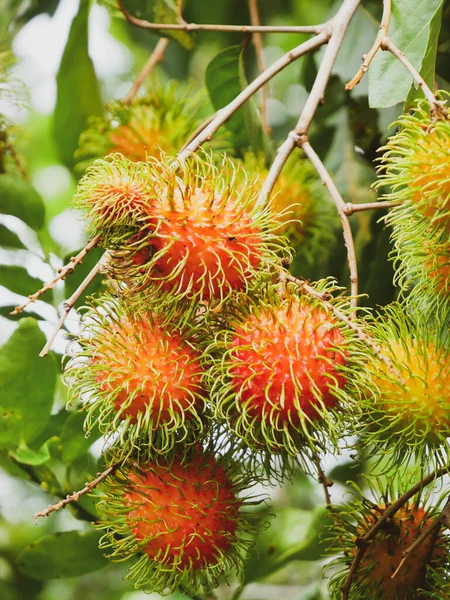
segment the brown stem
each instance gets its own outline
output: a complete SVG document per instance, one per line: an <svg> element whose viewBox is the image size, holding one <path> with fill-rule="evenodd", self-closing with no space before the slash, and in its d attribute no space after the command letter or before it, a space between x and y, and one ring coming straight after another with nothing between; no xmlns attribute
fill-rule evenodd
<svg viewBox="0 0 450 600"><path fill-rule="evenodd" d="M332 502L330 493L329 488L333 486L334 482L327 478L325 473L321 465L319 456L315 453L314 460L316 465L318 476L318 482L322 485L324 493L325 501L327 507L330 513L334 513L334 508Z"/></svg>
<svg viewBox="0 0 450 600"><path fill-rule="evenodd" d="M133 100L144 81L156 65L159 62L163 60L165 51L169 42L169 38L160 38L153 51L148 59L139 75L135 79L129 92L123 101L123 104L129 104Z"/></svg>
<svg viewBox="0 0 450 600"><path fill-rule="evenodd" d="M191 32L202 31L218 31L248 33L253 33L257 32L266 33L306 33L317 34L321 32L324 26L320 24L315 26L278 26L244 25L199 24L183 22L170 24L164 23L154 23L132 16L124 7L121 0L118 0L118 6L128 22L133 25L144 29L165 31L166 30Z"/></svg>
<svg viewBox="0 0 450 600"><path fill-rule="evenodd" d="M347 216L351 216L354 213L368 210L386 208L390 208L401 205L404 202L401 200L394 201L384 201L369 203L354 204L349 202L345 204L344 212Z"/></svg>
<svg viewBox="0 0 450 600"><path fill-rule="evenodd" d="M354 308L357 304L358 286L358 276L356 256L354 241L349 220L345 210L346 205L333 180L329 174L323 163L310 144L307 138L303 138L299 144L312 163L326 187L334 202L340 218L343 231L344 240L347 250L347 255L350 273L351 293L351 304Z"/></svg>
<svg viewBox="0 0 450 600"><path fill-rule="evenodd" d="M29 296L27 301L23 304L15 308L11 313L13 315L18 314L24 310L28 305L34 302L47 291L53 288L57 282L64 279L68 274L72 273L76 266L81 263L84 258L90 250L97 246L101 238L101 234L98 234L74 257L71 260L67 265L60 269L57 276L52 281L45 284L40 290Z"/></svg>
<svg viewBox="0 0 450 600"><path fill-rule="evenodd" d="M259 73L262 73L265 69L263 54L263 41L261 32L254 32L252 38L253 43L255 47ZM271 131L268 122L268 86L262 86L261 91L261 96L262 100L261 105L261 119L264 129L269 135ZM251 23L254 26L260 26L260 20L257 0L249 0L249 8Z"/></svg>
<svg viewBox="0 0 450 600"><path fill-rule="evenodd" d="M61 329L71 310L79 298L101 270L105 268L109 260L110 255L106 250L102 257L88 274L69 299L66 300L63 304L62 314L51 336L41 351L39 355L42 358L48 354L55 340L57 335Z"/></svg>
<svg viewBox="0 0 450 600"><path fill-rule="evenodd" d="M330 37L330 33L325 30L313 38L301 44L286 54L268 68L256 78L231 102L223 108L219 110L211 121L178 155L178 161L183 162L204 143L210 140L219 128L252 96L268 81L290 64L305 54L326 43Z"/></svg>
<svg viewBox="0 0 450 600"><path fill-rule="evenodd" d="M388 51L396 57L405 67L411 75L419 88L421 88L426 98L430 104L432 111L436 114L441 114L447 118L449 114L442 101L438 100L421 75L413 66L402 51L394 44L390 38L386 36L381 40L381 50Z"/></svg>
<svg viewBox="0 0 450 600"><path fill-rule="evenodd" d="M70 495L53 505L49 505L47 509L37 512L33 517L35 524L40 517L46 517L55 512L74 502L78 502L82 496L92 491L120 466L120 463L116 463L108 468L97 476L94 480L86 483L84 488Z"/></svg>
<svg viewBox="0 0 450 600"><path fill-rule="evenodd" d="M348 600L351 584L367 548L368 543L373 539L379 530L388 519L395 515L398 510L411 498L429 484L450 471L450 463L446 466L434 471L413 486L385 510L378 520L363 537L357 539L358 549L354 557L346 579L342 588L342 595L341 600Z"/></svg>
<svg viewBox="0 0 450 600"><path fill-rule="evenodd" d="M383 0L383 12L379 30L375 41L373 45L366 55L363 56L363 62L360 68L353 78L345 85L345 90L348 91L352 90L360 81L368 69L372 61L376 54L380 49L383 38L387 35L390 22L392 9L391 0Z"/></svg>

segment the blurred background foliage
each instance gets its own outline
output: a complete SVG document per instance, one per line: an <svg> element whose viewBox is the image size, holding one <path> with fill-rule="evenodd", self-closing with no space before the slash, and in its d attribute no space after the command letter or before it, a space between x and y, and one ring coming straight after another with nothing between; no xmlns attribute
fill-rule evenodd
<svg viewBox="0 0 450 600"><path fill-rule="evenodd" d="M65 409L66 393L61 380L61 358L67 338L59 336L50 357L44 361L37 356L58 318L58 305L69 296L100 257L95 249L75 272L20 316L10 316L12 308L48 280L86 241L80 216L69 204L77 180L74 153L90 116L103 116L105 103L124 97L158 40L157 34L128 25L110 0L93 3L83 0L3 0L0 15L0 290L0 508L0 600L138 600L149 597L122 580L126 570L121 565L109 565L97 549L97 536L88 523L95 518L95 506L89 497L34 526L31 516L54 499L80 488L101 469L101 440L83 438L81 413ZM365 77L350 95L344 93L344 83L353 76L376 35L381 12L379 0L366 0L356 13L341 51L322 106L318 109L310 133L313 144L331 172L345 200L357 203L377 200L370 187L375 178L374 161L388 134L388 127L403 110L403 102L379 106L402 85L410 86L409 79L393 73L382 91L376 77ZM265 491L271 498L271 528L262 535L246 569L244 599L255 600L286 597L295 600L325 600L328 596L321 575L326 518L320 486L300 473L290 483ZM240 33L208 32L189 34L177 32L152 77L163 83L173 79L193 82L194 88L208 88L210 102L203 110L204 118L240 92L243 72L249 81L258 73L251 39ZM356 213L351 219L356 242L364 304L372 307L389 303L395 296L389 252L389 233L380 222L382 211ZM322 50L292 63L268 84L268 112L272 140L280 143L295 124L314 79ZM421 17L426 23L426 39L409 41L421 45L424 75L431 79L437 50L436 79L440 88L450 90L450 2L409 2L424 13L410 25L419 29ZM340 4L340 0L259 0L262 24L311 25L326 21ZM347 279L346 254L338 221L330 223L329 245L321 250L320 261L295 260L292 271L310 279L333 275L345 286ZM241 0L186 0L183 15L187 22L241 24L250 23L247 4ZM341 501L350 481L358 481L366 465L356 465L343 456L326 458L327 474L334 480L333 501ZM133 15L151 20L160 15L176 21L175 5L169 0L127 0L124 4ZM265 34L264 59L267 66L307 38L301 34ZM261 135L252 141L239 122L230 125L225 138L239 157L249 145L271 148ZM226 584L217 591L218 599L231 597ZM76 332L76 318L68 318L67 331ZM171 597L178 600L187 597L178 592ZM252 109L257 117L258 96Z"/></svg>

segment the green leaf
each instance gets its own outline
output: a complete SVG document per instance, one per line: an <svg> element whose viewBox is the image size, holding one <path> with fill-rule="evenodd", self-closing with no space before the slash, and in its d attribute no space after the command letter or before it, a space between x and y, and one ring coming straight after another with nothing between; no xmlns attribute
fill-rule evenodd
<svg viewBox="0 0 450 600"><path fill-rule="evenodd" d="M65 278L65 297L68 298L74 293L92 269L98 262L104 253L104 250L100 248L93 248L86 256L80 264L78 264L74 271ZM80 297L75 304L75 308L81 306L85 303L86 297L101 292L104 288L101 275L97 275ZM64 264L70 263L71 258L80 251L77 251L68 255L64 259Z"/></svg>
<svg viewBox="0 0 450 600"><path fill-rule="evenodd" d="M0 223L0 246L4 248L19 249L26 249L26 246L23 244L18 235L13 232L4 225Z"/></svg>
<svg viewBox="0 0 450 600"><path fill-rule="evenodd" d="M0 284L6 287L12 292L25 296L31 295L32 294L42 287L42 281L29 275L28 272L24 267L12 265L0 265ZM45 300L50 301L52 300L52 291L50 290L45 293Z"/></svg>
<svg viewBox="0 0 450 600"><path fill-rule="evenodd" d="M43 227L45 220L45 207L42 198L32 185L19 177L9 174L0 174L0 213L12 215L20 219L36 231Z"/></svg>
<svg viewBox="0 0 450 600"><path fill-rule="evenodd" d="M40 320L44 320L42 316L39 315L33 311L23 311L17 314L12 315L11 313L14 311L15 307L14 305L6 305L4 306L0 306L0 316L8 319L12 321L18 321L22 319L31 317L38 321Z"/></svg>
<svg viewBox="0 0 450 600"><path fill-rule="evenodd" d="M98 544L101 534L95 531L84 533L77 531L68 531L45 536L28 545L19 556L17 563L21 572L37 579L57 579L78 576L98 570L108 565L108 560L103 556L98 548Z"/></svg>
<svg viewBox="0 0 450 600"><path fill-rule="evenodd" d="M122 4L127 12L135 17L149 21L153 23L170 24L178 23L177 5L175 0L123 0ZM175 40L187 50L192 49L195 45L192 35L185 31L173 30L151 30L163 37L169 37Z"/></svg>
<svg viewBox="0 0 450 600"><path fill-rule="evenodd" d="M78 146L80 133L86 129L88 118L92 115L102 116L103 112L103 104L101 98L99 86L92 61L88 53L88 20L90 4L89 0L81 0L79 10L72 23L70 31L57 76L57 100L54 115L54 135L62 162L71 169L75 163L73 156Z"/></svg>
<svg viewBox="0 0 450 600"><path fill-rule="evenodd" d="M21 441L30 442L44 429L49 418L52 406L57 372L54 356L50 355L44 359L39 357L39 353L45 343L46 339L33 318L25 318L20 321L18 327L5 345L0 350L0 445L16 448Z"/></svg>
<svg viewBox="0 0 450 600"><path fill-rule="evenodd" d="M63 460L67 463L71 462L87 453L90 447L100 436L100 431L92 432L90 436L86 437L83 427L84 421L86 416L84 412L78 411L71 412L64 425L61 436L62 456Z"/></svg>
<svg viewBox="0 0 450 600"><path fill-rule="evenodd" d="M221 109L234 99L247 85L244 69L243 52L241 46L231 46L218 53L207 66L205 77L205 82L212 104L216 110ZM226 129L231 132L233 146L237 151L252 146L255 152L261 151L262 133L260 121L257 115L254 103L247 101L240 109L235 112L225 124Z"/></svg>
<svg viewBox="0 0 450 600"><path fill-rule="evenodd" d="M437 43L437 39L439 32L438 24L435 19L441 10L442 0L396 0L392 1L392 16L388 34L398 48L402 51L418 72L424 75L426 70L428 78L434 70L433 48ZM411 76L397 58L388 52L379 51L373 60L369 70L369 103L371 107L386 108L406 100L412 81Z"/></svg>
<svg viewBox="0 0 450 600"><path fill-rule="evenodd" d="M297 560L314 561L320 559L323 553L323 543L321 539L323 533L329 527L330 521L325 509L321 508L314 512L290 508L279 508L276 512L270 527L262 531L251 554L245 569L245 584L263 578L283 567L288 561Z"/></svg>
<svg viewBox="0 0 450 600"><path fill-rule="evenodd" d="M49 447L49 443L47 442L40 447L38 451L31 450L24 442L14 451L10 451L11 456L19 463L24 464L35 466L41 465L46 463L51 457Z"/></svg>

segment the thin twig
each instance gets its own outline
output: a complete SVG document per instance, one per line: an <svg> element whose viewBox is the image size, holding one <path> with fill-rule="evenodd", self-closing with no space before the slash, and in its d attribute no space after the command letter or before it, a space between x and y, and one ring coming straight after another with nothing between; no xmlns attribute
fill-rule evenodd
<svg viewBox="0 0 450 600"><path fill-rule="evenodd" d="M177 158L181 163L185 160L193 153L204 143L210 140L216 132L234 113L238 109L268 81L287 66L305 54L319 47L327 42L330 37L330 33L325 30L313 38L304 42L286 54L268 68L256 78L231 102L223 108L219 110L209 124L179 153Z"/></svg>
<svg viewBox="0 0 450 600"><path fill-rule="evenodd" d="M393 201L383 201L377 202L356 204L352 203L346 203L344 211L347 216L350 216L356 212L359 212L369 210L373 210L387 208L391 208L399 205L403 203L403 200L397 200Z"/></svg>
<svg viewBox="0 0 450 600"><path fill-rule="evenodd" d="M15 308L11 313L13 315L18 314L24 310L28 305L34 302L47 291L52 289L58 281L63 280L68 274L72 273L76 266L81 263L84 258L88 253L92 249L98 244L101 238L101 234L98 234L74 257L71 260L67 265L58 270L58 274L52 281L45 284L40 290L29 296L27 301L23 304Z"/></svg>
<svg viewBox="0 0 450 600"><path fill-rule="evenodd" d="M404 53L394 44L390 38L386 36L382 39L380 48L384 51L388 51L396 57L405 67L409 72L418 86L423 92L426 98L430 104L433 112L448 117L449 113L442 101L438 100L423 78L406 57Z"/></svg>
<svg viewBox="0 0 450 600"><path fill-rule="evenodd" d="M154 23L132 16L124 7L121 0L118 0L118 6L128 22L133 25L144 29L165 31L166 30L191 32L202 31L218 31L248 33L253 33L257 32L266 33L286 33L319 34L325 26L321 24L313 26L278 26L234 25L210 24L200 24L183 22L170 24L164 23Z"/></svg>
<svg viewBox="0 0 450 600"><path fill-rule="evenodd" d="M157 63L163 60L165 51L169 42L169 38L160 38L153 51L148 59L139 75L135 79L129 92L123 101L123 104L128 104L133 100L144 81L146 79Z"/></svg>
<svg viewBox="0 0 450 600"><path fill-rule="evenodd" d="M106 266L110 257L109 251L106 251L101 258L70 297L63 303L62 314L51 336L41 351L39 355L42 358L48 354L57 336L74 305L82 294L94 279Z"/></svg>
<svg viewBox="0 0 450 600"><path fill-rule="evenodd" d="M340 218L343 231L344 240L347 250L347 255L350 273L351 293L351 305L355 308L357 304L358 286L358 276L356 256L354 241L349 220L345 211L346 205L342 197L333 180L329 174L323 163L312 147L307 139L302 139L299 144L312 163L327 189L334 202Z"/></svg>
<svg viewBox="0 0 450 600"><path fill-rule="evenodd" d="M394 366L390 359L383 353L381 348L355 321L351 319L342 311L330 302L330 295L327 293L321 293L316 290L304 280L295 277L287 273L283 273L284 279L296 284L302 292L307 294L319 300L324 307L335 315L340 320L344 322L351 330L355 332L359 339L365 343L372 351L377 358L383 362L391 373L401 382L402 380L398 371Z"/></svg>
<svg viewBox="0 0 450 600"><path fill-rule="evenodd" d="M327 478L325 473L321 465L320 459L318 455L314 453L314 460L316 465L319 483L321 484L323 488L326 506L330 513L335 513L334 508L332 502L330 493L329 488L333 486L334 482Z"/></svg>
<svg viewBox="0 0 450 600"><path fill-rule="evenodd" d="M434 471L413 486L385 510L378 520L363 537L357 538L357 543L358 549L354 557L347 576L342 588L342 596L341 600L348 600L350 590L353 579L362 560L366 551L368 544L374 537L388 519L395 515L398 510L411 498L429 484L450 471L450 464L445 466Z"/></svg>
<svg viewBox="0 0 450 600"><path fill-rule="evenodd" d="M197 127L197 128L186 141L180 150L180 154L184 152L185 148L212 122L216 115L217 114L214 114L209 117Z"/></svg>
<svg viewBox="0 0 450 600"><path fill-rule="evenodd" d="M325 91L327 85L347 28L361 0L345 0L336 14L326 25L325 31L329 31L329 40L326 49L310 94L305 104L298 121L295 130L291 131L279 149L259 194L258 203L264 204L270 196L277 180L285 164L293 150L298 146L299 137L306 135L318 106L323 102Z"/></svg>
<svg viewBox="0 0 450 600"><path fill-rule="evenodd" d="M345 85L345 90L348 91L352 90L360 81L368 69L372 61L376 54L380 49L383 38L387 35L390 22L392 9L391 0L383 0L383 12L379 30L375 41L373 45L366 55L363 56L363 62L360 68L353 78Z"/></svg>
<svg viewBox="0 0 450 600"><path fill-rule="evenodd" d="M402 569L404 564L414 550L419 546L433 533L435 538L437 538L440 529L444 523L448 529L449 524L450 510L450 499L449 499L440 514L427 529L426 528L412 544L402 552L402 559L394 572L391 576L391 579L395 579L398 574Z"/></svg>
<svg viewBox="0 0 450 600"><path fill-rule="evenodd" d="M255 48L259 73L262 73L265 69L263 53L263 41L261 32L254 32L252 36L252 40ZM261 120L264 128L267 133L270 134L271 130L268 123L268 86L262 86L261 91ZM260 20L257 0L249 0L249 8L251 24L255 26L260 26Z"/></svg>
<svg viewBox="0 0 450 600"><path fill-rule="evenodd" d="M108 468L97 476L94 480L86 483L84 488L70 495L53 505L49 505L47 509L37 512L33 517L35 524L40 517L46 517L55 512L74 502L78 502L82 496L92 491L120 466L120 462L108 467Z"/></svg>

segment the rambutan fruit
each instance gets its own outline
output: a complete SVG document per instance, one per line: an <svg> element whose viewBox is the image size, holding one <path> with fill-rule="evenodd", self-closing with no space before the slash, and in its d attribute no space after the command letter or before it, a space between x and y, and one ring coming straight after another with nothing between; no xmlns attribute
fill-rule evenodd
<svg viewBox="0 0 450 600"><path fill-rule="evenodd" d="M426 315L422 323L407 315L404 306L396 304L386 307L384 315L373 322L369 330L382 352L390 360L391 368L383 361L376 359L368 370L375 392L367 395L361 406L367 426L362 435L366 447L377 452L381 449L396 465L414 458L421 464L448 460L448 444L447 439L450 435L450 354L445 336L441 336L441 329L437 322L432 329L426 325Z"/></svg>
<svg viewBox="0 0 450 600"><path fill-rule="evenodd" d="M279 254L286 245L271 232L277 225L276 215L268 208L255 205L255 193L251 182L238 188L234 165L225 157L220 169L214 165L211 156L205 153L201 156L195 155L181 166L177 172L167 159L160 162L148 161L152 171L153 201L149 206L146 224L147 229L113 255L116 276L141 289L150 287L163 292L168 296L206 301L222 301L232 293L250 288L257 280L259 275L267 276L280 259ZM147 254L150 259L145 264L141 258Z"/></svg>
<svg viewBox="0 0 450 600"><path fill-rule="evenodd" d="M162 458L138 465L132 463L124 464L103 484L104 495L98 507L104 518L102 526L106 531L99 546L109 552L110 560L123 560L134 557L138 558L127 575L139 587L145 587L147 591L167 593L181 584L186 592L195 593L200 587L205 591L217 586L220 577L228 575L233 568L239 573L245 555L251 544L250 539L257 529L250 519L257 515L243 514L247 501L241 495L248 483L227 456L215 457L212 453L197 446L184 456L175 455L169 462Z"/></svg>
<svg viewBox="0 0 450 600"><path fill-rule="evenodd" d="M436 598L444 598L440 594L439 579L449 568L448 536L442 532L436 531L438 536L431 534L413 548L412 546L424 531L428 530L440 513L440 500L435 507L430 507L428 498L418 498L413 502L405 503L391 516L383 521L375 536L366 543L361 541L393 503L389 498L397 499L398 493L391 491L377 496L377 505L366 499L357 499L338 509L336 524L330 551L341 555L331 564L341 567L332 578L330 584L333 598L341 598L342 589L352 563L359 548L364 548L364 553L353 576L348 596L349 600L418 600L425 597Z"/></svg>
<svg viewBox="0 0 450 600"><path fill-rule="evenodd" d="M88 231L93 235L101 233L104 243L116 241L126 237L138 227L152 197L152 188L149 181L149 167L144 163L134 163L119 154L109 156L104 160L97 160L88 169L86 173L79 183L73 199L75 207L86 210L86 217L89 221Z"/></svg>
<svg viewBox="0 0 450 600"><path fill-rule="evenodd" d="M449 308L450 290L450 241L448 232L430 226L428 220L420 214L409 201L390 210L385 220L392 228L392 237L394 244L393 258L395 262L396 272L396 282L406 299L410 308L415 308L423 314L428 314L432 319L440 309Z"/></svg>
<svg viewBox="0 0 450 600"><path fill-rule="evenodd" d="M106 118L95 117L90 120L90 127L80 136L80 146L75 155L79 162L77 166L78 170L84 170L92 160L114 153L120 153L131 161L146 161L148 157L160 158L162 151L170 155L175 155L199 124L199 113L204 103L202 93L193 93L192 85L181 85L176 81L161 85L154 79L146 95L136 98L131 104L125 104L121 101L114 101L108 105Z"/></svg>
<svg viewBox="0 0 450 600"><path fill-rule="evenodd" d="M323 191L323 186L309 160L300 159L296 156L288 161L279 176L271 195L270 200L271 207L279 216L279 224L275 231L276 234L287 236L291 245L303 261L314 262L317 266L317 260L323 257L325 250L332 245L335 237L332 231L334 221L332 207L327 197ZM259 158L251 153L247 153L244 158L244 169L249 172L259 172L259 177L255 183L255 187L259 192L269 171L264 166L263 157Z"/></svg>
<svg viewBox="0 0 450 600"><path fill-rule="evenodd" d="M388 185L391 189L384 197L390 200L409 200L428 221L430 225L450 231L450 120L444 116L432 121L430 117L430 107L428 101L420 100L412 112L401 116L397 123L399 131L389 139L385 147L381 149L384 153L379 170L380 175L377 187Z"/></svg>
<svg viewBox="0 0 450 600"><path fill-rule="evenodd" d="M172 451L176 443L191 444L197 441L208 427L205 411L205 388L202 381L201 353L193 341L199 342L200 335L187 326L179 327L174 323L172 315L164 316L156 310L136 311L132 304L106 296L98 299L85 314L77 346L65 368L65 380L69 387L72 400L83 401L87 415L85 427L89 432L95 424L105 436L108 443L113 440L112 450L118 458L134 452L145 457L152 452L163 454Z"/></svg>
<svg viewBox="0 0 450 600"><path fill-rule="evenodd" d="M256 451L294 456L309 449L316 449L320 443L336 442L343 432L344 420L349 423L358 393L357 383L361 360L361 347L353 332L315 299L298 295L295 286L284 285L270 289L255 300L241 295L218 318L216 338L209 348L213 362L209 374L211 380L213 409L217 418L226 422L231 432ZM343 311L350 311L343 298L332 300ZM332 289L321 283L317 288Z"/></svg>

